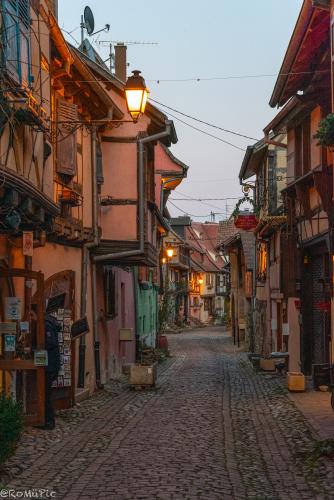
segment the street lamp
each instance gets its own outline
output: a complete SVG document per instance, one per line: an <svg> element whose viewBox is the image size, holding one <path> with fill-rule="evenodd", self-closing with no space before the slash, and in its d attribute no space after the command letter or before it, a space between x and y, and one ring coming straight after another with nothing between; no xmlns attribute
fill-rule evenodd
<svg viewBox="0 0 334 500"><path fill-rule="evenodd" d="M147 102L148 94L148 90L144 78L140 75L141 71L135 70L132 75L127 80L125 88L126 99L128 111L132 118L134 122L138 121L139 116L144 114Z"/></svg>
<svg viewBox="0 0 334 500"><path fill-rule="evenodd" d="M174 250L172 246L168 246L166 249L167 256L170 260L172 258L174 254Z"/></svg>
<svg viewBox="0 0 334 500"><path fill-rule="evenodd" d="M199 285L202 285L203 283L203 278L199 278L198 281Z"/></svg>

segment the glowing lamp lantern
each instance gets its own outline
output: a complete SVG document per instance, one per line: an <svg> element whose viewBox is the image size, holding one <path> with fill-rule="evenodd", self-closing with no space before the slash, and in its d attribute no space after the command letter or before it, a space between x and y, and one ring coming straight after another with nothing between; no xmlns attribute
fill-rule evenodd
<svg viewBox="0 0 334 500"><path fill-rule="evenodd" d="M172 258L174 254L174 250L173 247L169 246L170 247L167 247L166 251L168 258Z"/></svg>
<svg viewBox="0 0 334 500"><path fill-rule="evenodd" d="M200 277L198 281L199 285L202 285L203 283L203 279L201 278Z"/></svg>
<svg viewBox="0 0 334 500"><path fill-rule="evenodd" d="M148 94L148 90L144 78L140 75L141 71L135 70L132 75L127 80L125 88L126 99L128 111L132 118L134 122L138 121L139 116L144 114L147 102Z"/></svg>
<svg viewBox="0 0 334 500"><path fill-rule="evenodd" d="M162 260L162 264L166 264L167 259L165 258L167 257L163 257Z"/></svg>

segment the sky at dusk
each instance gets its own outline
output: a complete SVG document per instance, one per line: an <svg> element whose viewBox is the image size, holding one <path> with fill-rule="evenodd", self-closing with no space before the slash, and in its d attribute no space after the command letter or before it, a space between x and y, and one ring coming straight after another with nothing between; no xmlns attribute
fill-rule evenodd
<svg viewBox="0 0 334 500"><path fill-rule="evenodd" d="M276 112L267 105L277 77L260 75L274 75L278 72L303 0L258 0L237 2L228 0L171 0L162 3L155 0L118 2L107 0L59 0L59 25L70 32L76 40L80 40L80 18L86 4L94 11L96 29L102 28L105 23L112 25L110 32L101 34L98 40L137 41L157 42L159 45L128 45L129 70L141 69L150 90L150 96L164 104L205 121L259 139L263 137L262 130ZM177 198L232 198L241 196L238 175L244 153L240 150L201 133L176 120L174 116L192 125L244 149L251 141L206 126L172 112L179 140L171 150L177 157L189 166L188 177L171 197L175 205L193 216L194 220L205 221L211 211L219 213L215 220L223 218L232 211L236 200L209 201L205 204L193 201L176 201ZM108 48L96 43L95 47L104 58L108 58ZM181 215L181 211L170 205L170 211L174 216ZM249 78L230 78L218 80L214 78L251 76L257 77ZM195 81L164 81L195 79ZM168 109L160 108L168 115ZM73 39L66 37L74 44Z"/></svg>

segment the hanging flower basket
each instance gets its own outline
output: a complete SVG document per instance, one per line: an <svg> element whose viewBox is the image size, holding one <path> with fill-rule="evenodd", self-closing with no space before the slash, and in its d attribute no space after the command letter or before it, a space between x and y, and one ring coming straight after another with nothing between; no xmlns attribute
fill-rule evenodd
<svg viewBox="0 0 334 500"><path fill-rule="evenodd" d="M239 200L232 214L234 218L234 223L236 228L248 231L254 230L258 223L257 213L254 201L247 196ZM253 206L253 212L247 211L241 211L240 208L242 204L248 202Z"/></svg>
<svg viewBox="0 0 334 500"><path fill-rule="evenodd" d="M313 137L318 140L317 145L325 147L329 147L333 152L334 148L334 114L328 114L327 117L320 121L319 128L317 132Z"/></svg>

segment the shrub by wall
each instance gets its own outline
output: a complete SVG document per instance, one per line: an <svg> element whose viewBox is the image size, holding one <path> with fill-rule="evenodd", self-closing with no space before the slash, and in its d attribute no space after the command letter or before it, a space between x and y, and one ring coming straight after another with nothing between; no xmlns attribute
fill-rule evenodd
<svg viewBox="0 0 334 500"><path fill-rule="evenodd" d="M17 443L23 431L23 414L21 405L9 398L0 395L0 464L4 463L11 455L14 451Z"/></svg>

